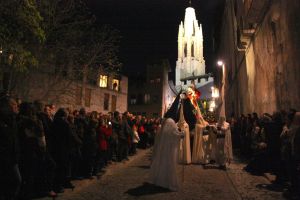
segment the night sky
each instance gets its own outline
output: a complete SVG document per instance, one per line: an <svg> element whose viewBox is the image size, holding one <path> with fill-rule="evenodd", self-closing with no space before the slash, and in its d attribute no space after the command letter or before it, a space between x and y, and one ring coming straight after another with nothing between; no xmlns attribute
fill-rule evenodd
<svg viewBox="0 0 300 200"><path fill-rule="evenodd" d="M156 60L165 58L169 60L172 68L175 68L175 63L177 59L177 39L179 22L184 20L185 8L189 6L189 2L186 0L102 0L88 0L88 4L97 18L98 23L103 24L109 24L120 31L122 38L120 49L120 60L123 64L123 71L128 75L136 71L143 71L147 63L151 63ZM195 8L198 21L202 23L204 39L204 55L206 62L208 72L214 64L213 51L213 32L218 33L218 28L224 0L195 0L191 2L192 7Z"/></svg>

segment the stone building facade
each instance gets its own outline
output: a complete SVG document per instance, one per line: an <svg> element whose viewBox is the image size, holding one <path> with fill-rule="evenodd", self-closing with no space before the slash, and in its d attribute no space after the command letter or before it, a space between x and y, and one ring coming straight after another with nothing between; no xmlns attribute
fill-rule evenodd
<svg viewBox="0 0 300 200"><path fill-rule="evenodd" d="M128 111L136 115L140 115L148 117L162 117L169 107L173 101L175 94L170 88L168 78L168 73L170 70L170 66L168 60L164 60L147 66L146 72L142 75L138 75L129 77L129 82L128 105Z"/></svg>
<svg viewBox="0 0 300 200"><path fill-rule="evenodd" d="M300 2L297 0L234 0L226 0L220 36L220 42L218 57L223 60L225 68L224 74L225 100L226 115L228 116L234 113L235 115L244 114L255 112L261 114L265 112L272 113L279 110L287 110L291 108L300 109L300 63L298 59L300 54ZM222 74L221 68L218 75ZM220 89L223 83L219 83Z"/></svg>
<svg viewBox="0 0 300 200"><path fill-rule="evenodd" d="M68 107L72 109L79 109L83 107L85 108L87 112L96 111L104 113L112 112L116 111L123 112L127 111L128 78L122 75L116 75L108 73L97 73L98 78L93 81L87 79L86 81L78 80L72 80L63 76L56 76L55 74L47 73L43 73L40 71L34 71L20 78L13 91L13 96L17 97L22 101L27 101L31 102L38 99L46 104L53 104L57 107Z"/></svg>

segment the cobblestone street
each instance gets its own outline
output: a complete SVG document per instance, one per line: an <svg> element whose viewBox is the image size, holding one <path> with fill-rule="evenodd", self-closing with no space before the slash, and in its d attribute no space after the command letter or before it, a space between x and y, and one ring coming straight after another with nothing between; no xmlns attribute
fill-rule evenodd
<svg viewBox="0 0 300 200"><path fill-rule="evenodd" d="M204 168L200 165L189 165L178 169L181 181L184 179L180 192L171 192L154 186L147 183L151 153L151 149L147 150L139 150L138 154L125 163L114 163L107 168L104 174L96 179L91 180L73 181L76 186L75 191L67 190L64 193L59 195L58 199L69 200L88 200L97 199L101 200L112 199L174 199L213 199L261 199L265 200L270 199L283 199L280 191L272 191L267 189L270 184L269 180L263 176L252 176L242 170L245 165L235 162L229 166L231 167L226 171L218 169L213 166L208 166ZM45 197L43 200L50 199ZM182 175L184 170L184 178Z"/></svg>

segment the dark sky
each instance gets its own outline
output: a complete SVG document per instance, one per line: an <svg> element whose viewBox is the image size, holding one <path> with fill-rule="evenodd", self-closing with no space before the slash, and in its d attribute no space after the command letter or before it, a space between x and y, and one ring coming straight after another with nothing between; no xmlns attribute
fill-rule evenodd
<svg viewBox="0 0 300 200"><path fill-rule="evenodd" d="M169 59L172 68L174 68L177 57L177 39L179 22L184 20L185 8L189 6L188 0L88 0L89 4L99 23L108 24L121 31L122 40L120 50L120 60L123 64L124 72L128 75L132 72L145 70L146 64L158 59L165 58ZM213 49L212 35L219 20L224 0L193 0L191 6L195 8L198 21L203 24L204 44L204 54L208 71L214 61L212 57Z"/></svg>

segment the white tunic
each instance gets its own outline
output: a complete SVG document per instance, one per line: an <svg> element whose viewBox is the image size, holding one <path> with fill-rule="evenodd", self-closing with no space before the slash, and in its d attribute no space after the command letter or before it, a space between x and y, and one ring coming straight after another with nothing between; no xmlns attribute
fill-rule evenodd
<svg viewBox="0 0 300 200"><path fill-rule="evenodd" d="M183 105L182 103L180 110L180 118L177 124L179 128L183 131L184 131L185 136L184 139L180 140L179 155L179 162L183 164L190 164L191 162L191 155L190 140L190 136L189 127L184 118L183 111Z"/></svg>
<svg viewBox="0 0 300 200"><path fill-rule="evenodd" d="M161 129L158 132L156 136L155 141L153 153L152 162L150 169L150 183L175 191L179 189L179 184L178 177L176 171L177 166L178 162L178 150L180 138L182 136L178 129L178 128L174 120L170 118L163 120Z"/></svg>
<svg viewBox="0 0 300 200"><path fill-rule="evenodd" d="M195 127L195 131L193 144L192 159L192 163L198 164L202 164L204 162L204 158L203 139L203 132L205 128L208 124L203 118L200 111L199 107L196 108L198 119L197 117L197 122Z"/></svg>
<svg viewBox="0 0 300 200"><path fill-rule="evenodd" d="M219 123L218 122L217 127L220 127L219 133L216 135L220 134L225 136L223 137L218 137L217 135L216 154L216 163L220 165L224 165L233 159L232 147L231 134L230 127L229 123L228 123L224 121L223 123Z"/></svg>

